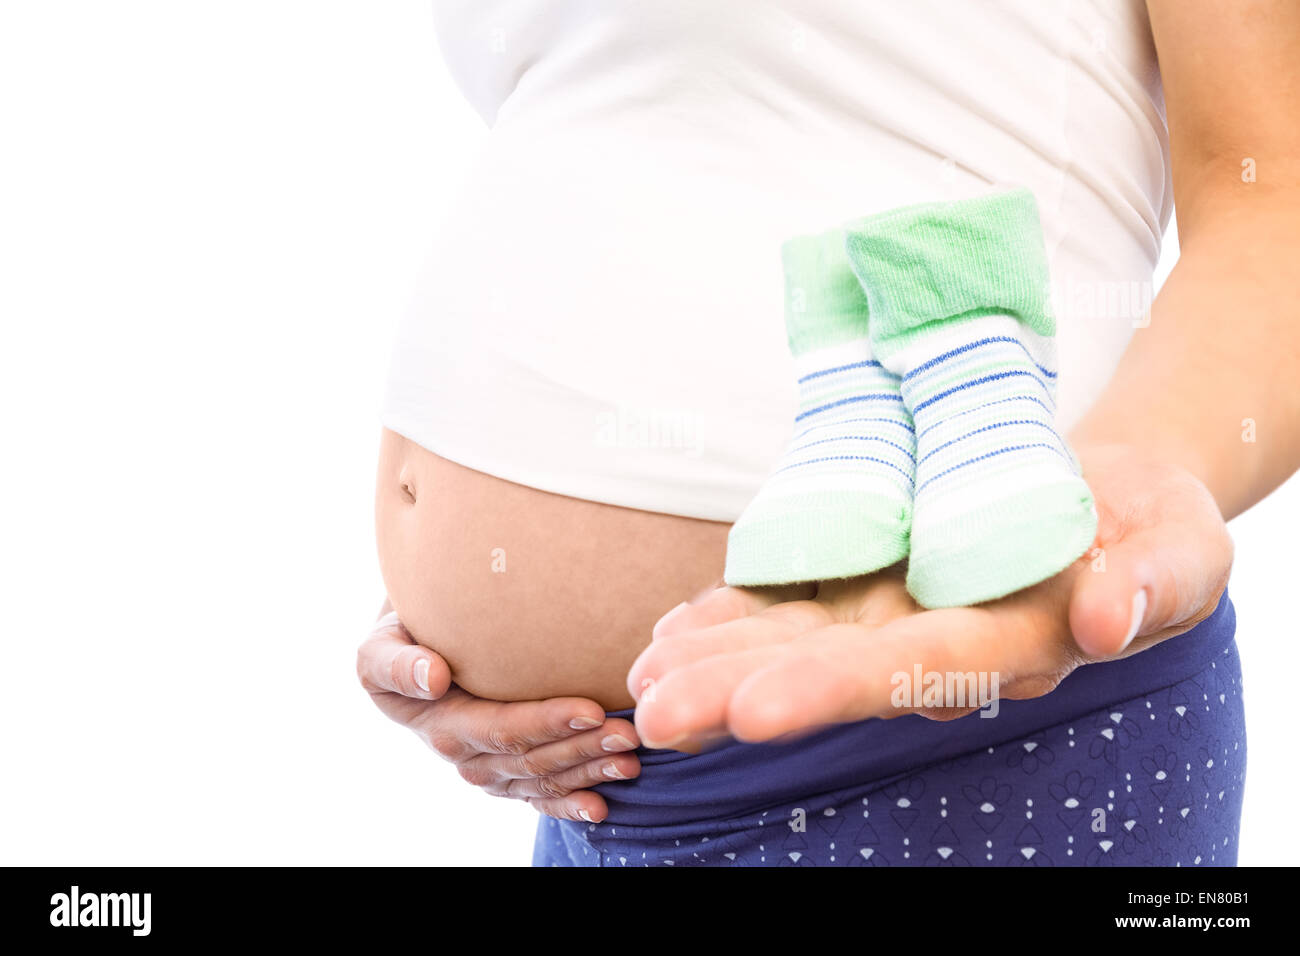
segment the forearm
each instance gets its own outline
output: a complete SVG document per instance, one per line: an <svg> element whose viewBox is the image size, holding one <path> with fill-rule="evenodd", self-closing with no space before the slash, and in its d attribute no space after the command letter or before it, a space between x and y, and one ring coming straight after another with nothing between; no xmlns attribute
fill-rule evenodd
<svg viewBox="0 0 1300 956"><path fill-rule="evenodd" d="M1270 493L1300 466L1300 297L1295 290L1300 253L1300 193L1295 189L1250 191L1254 185L1244 185L1224 194L1219 202L1198 205L1190 229L1182 230L1181 258L1153 304L1149 326L1137 330L1109 386L1071 436L1076 447L1117 442L1140 448L1189 470L1209 488L1226 519L1239 514Z"/></svg>

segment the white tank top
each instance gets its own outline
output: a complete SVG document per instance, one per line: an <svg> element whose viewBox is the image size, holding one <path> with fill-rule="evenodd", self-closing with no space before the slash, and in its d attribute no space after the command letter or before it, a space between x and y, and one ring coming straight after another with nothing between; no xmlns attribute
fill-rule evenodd
<svg viewBox="0 0 1300 956"><path fill-rule="evenodd" d="M527 486L627 507L733 521L774 464L791 430L796 393L784 329L779 248L783 239L901 204L970 195L1006 183L1028 186L1037 196L1050 252L1058 327L1060 427L1069 429L1103 389L1149 303L1151 277L1172 205L1166 129L1155 54L1142 0L770 0L436 0L436 20L443 52L464 94L492 129L447 222L412 307L399 326L383 415L383 424L450 460Z"/></svg>

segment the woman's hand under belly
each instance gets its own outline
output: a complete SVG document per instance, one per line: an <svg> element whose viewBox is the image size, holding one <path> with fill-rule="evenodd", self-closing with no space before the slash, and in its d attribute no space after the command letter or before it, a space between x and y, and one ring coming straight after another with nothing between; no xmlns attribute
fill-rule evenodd
<svg viewBox="0 0 1300 956"><path fill-rule="evenodd" d="M376 520L380 563L390 602L413 637L448 660L456 683L474 695L501 700L522 700L564 696L590 697L611 711L633 705L626 689L627 669L650 640L652 626L663 613L721 579L728 524L622 508L539 491L457 465L386 429L382 438L376 498Z"/></svg>

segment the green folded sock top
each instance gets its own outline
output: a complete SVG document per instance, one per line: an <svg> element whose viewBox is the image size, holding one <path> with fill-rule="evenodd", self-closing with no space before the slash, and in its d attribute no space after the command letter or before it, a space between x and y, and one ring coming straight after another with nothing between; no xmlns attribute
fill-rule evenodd
<svg viewBox="0 0 1300 956"><path fill-rule="evenodd" d="M935 324L1001 314L1013 316L1039 335L1052 336L1056 330L1049 299L1047 257L1034 196L1025 188L972 199L908 206L852 222L846 228L846 253L869 301L872 345L878 357L889 358Z"/></svg>
<svg viewBox="0 0 1300 956"><path fill-rule="evenodd" d="M850 265L845 246L845 233L841 227L818 234L795 237L785 242L781 250L785 279L785 314L790 350L795 355L853 340L866 338L868 327L868 301Z"/></svg>

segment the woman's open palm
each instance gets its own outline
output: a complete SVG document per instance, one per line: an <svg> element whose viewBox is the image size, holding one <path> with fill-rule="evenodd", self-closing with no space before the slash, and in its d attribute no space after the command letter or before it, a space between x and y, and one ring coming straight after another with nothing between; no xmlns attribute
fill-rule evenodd
<svg viewBox="0 0 1300 956"><path fill-rule="evenodd" d="M1232 543L1215 502L1201 483L1184 470L1147 459L1129 447L1105 446L1080 455L1100 515L1096 547L1055 577L1005 598L972 607L923 611L907 595L899 568L851 580L769 589L722 588L665 616L629 674L628 688L638 700L636 727L646 746L691 749L710 738L728 734L747 741L768 740L830 723L919 712L943 720L969 713L975 706L920 706L920 700L897 701L895 674L997 675L998 696L1014 699L1045 695L1080 664L1132 654L1189 629L1212 614L1226 585L1232 559Z"/></svg>

